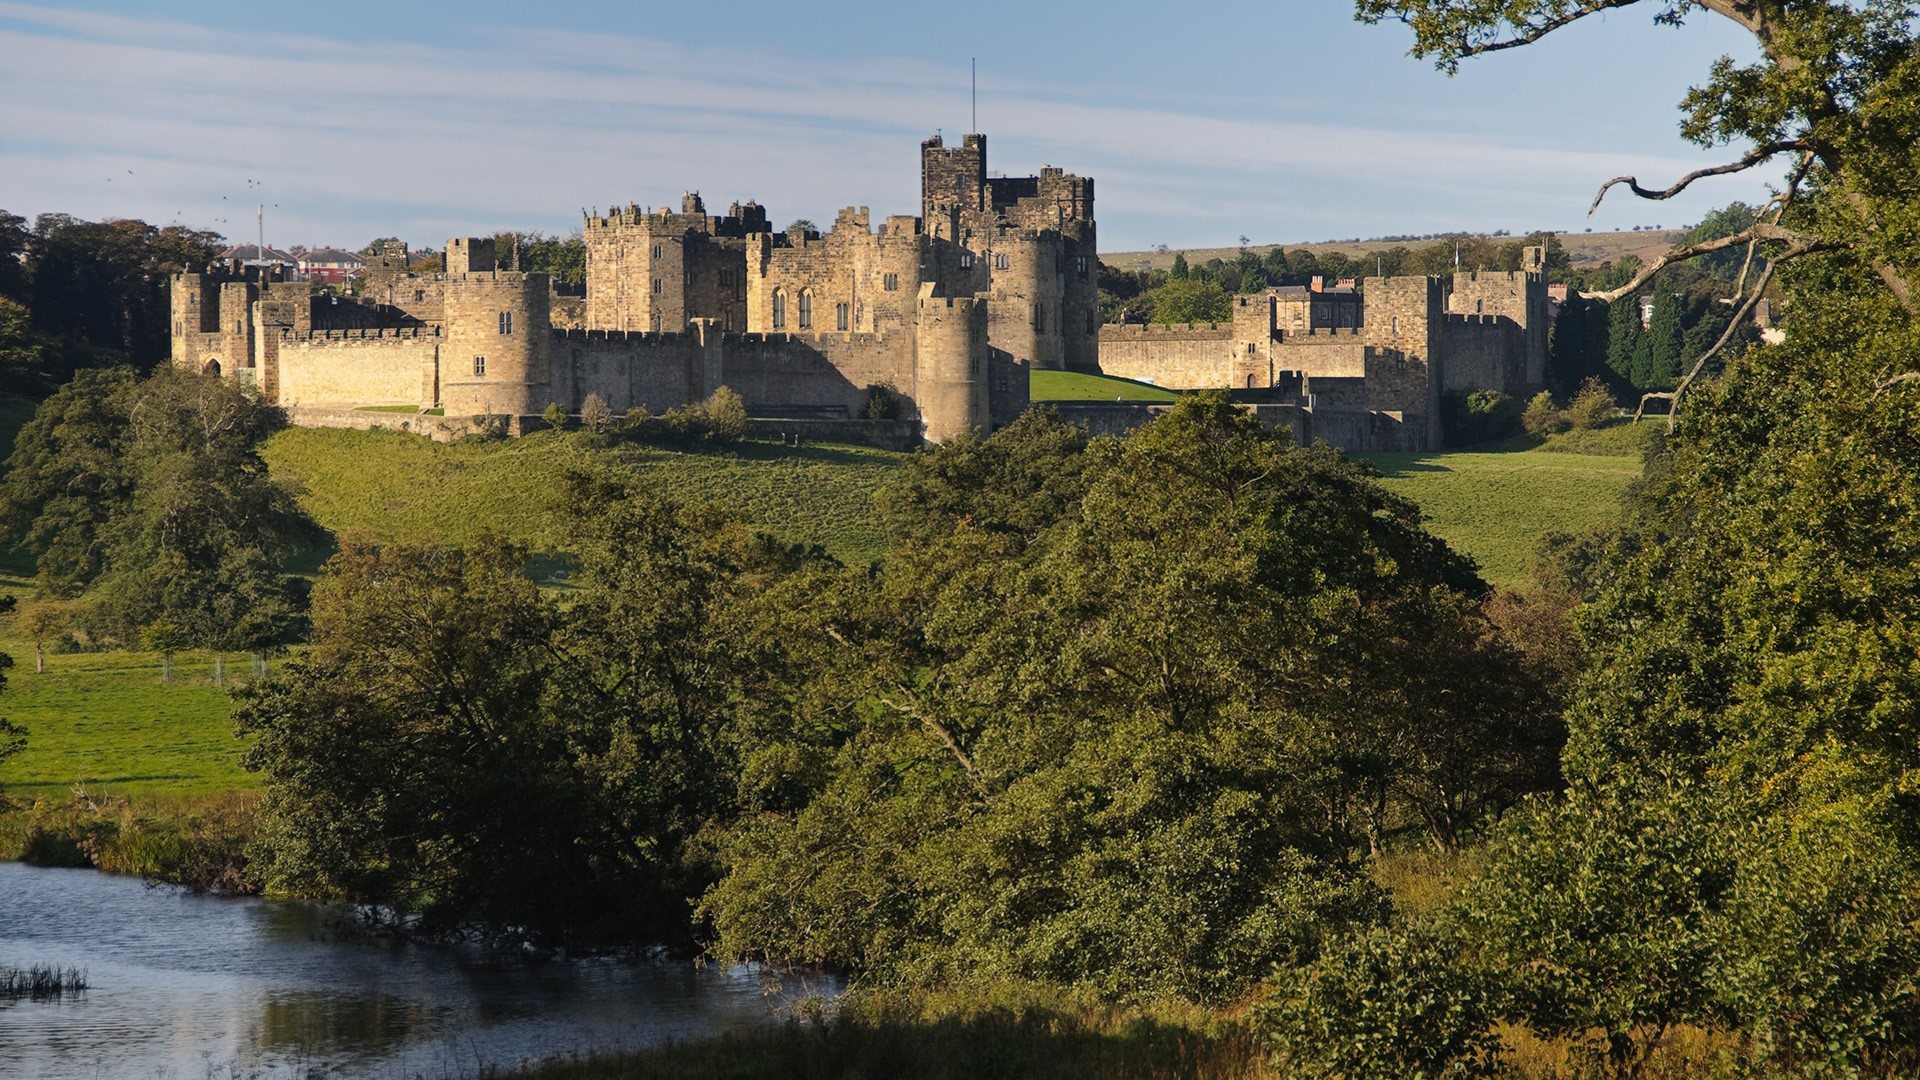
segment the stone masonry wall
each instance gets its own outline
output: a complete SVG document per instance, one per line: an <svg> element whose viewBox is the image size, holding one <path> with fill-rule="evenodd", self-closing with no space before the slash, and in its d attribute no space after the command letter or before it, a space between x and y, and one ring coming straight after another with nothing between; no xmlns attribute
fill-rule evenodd
<svg viewBox="0 0 1920 1080"><path fill-rule="evenodd" d="M1157 326L1106 324L1099 329L1099 371L1107 375L1147 382L1174 389L1209 389L1240 385L1246 373L1240 370L1231 354L1233 328L1223 324L1189 324L1182 326ZM1258 357L1257 364L1263 374L1267 358Z"/></svg>
<svg viewBox="0 0 1920 1080"><path fill-rule="evenodd" d="M283 335L277 343L278 403L286 407L351 408L355 406L411 405L422 408L432 406L441 339L433 333L414 330L326 331Z"/></svg>

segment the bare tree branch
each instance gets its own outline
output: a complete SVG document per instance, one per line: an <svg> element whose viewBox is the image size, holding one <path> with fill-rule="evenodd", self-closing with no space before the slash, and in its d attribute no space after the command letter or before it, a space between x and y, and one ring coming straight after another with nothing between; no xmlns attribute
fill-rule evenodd
<svg viewBox="0 0 1920 1080"><path fill-rule="evenodd" d="M1838 246L1774 223L1760 222L1741 232L1729 236L1673 248L1635 275L1633 279L1616 289L1600 292L1582 292L1583 298L1610 302L1635 292L1669 265L1715 251L1754 241L1778 241L1789 245L1786 251L1773 257L1771 261L1776 263L1819 251L1832 250Z"/></svg>
<svg viewBox="0 0 1920 1080"><path fill-rule="evenodd" d="M1877 383L1872 396L1876 397L1897 385L1911 383L1920 382L1920 372L1907 372L1898 375L1892 376Z"/></svg>
<svg viewBox="0 0 1920 1080"><path fill-rule="evenodd" d="M1655 190L1642 187L1635 176L1625 175L1612 178L1603 184L1590 204L1589 216L1596 212L1607 193L1615 186L1624 184L1639 198L1650 200L1665 200L1677 196L1693 183L1702 178L1739 172L1756 166L1785 151L1804 148L1802 141L1796 139L1763 144L1736 161L1691 172L1666 189Z"/></svg>

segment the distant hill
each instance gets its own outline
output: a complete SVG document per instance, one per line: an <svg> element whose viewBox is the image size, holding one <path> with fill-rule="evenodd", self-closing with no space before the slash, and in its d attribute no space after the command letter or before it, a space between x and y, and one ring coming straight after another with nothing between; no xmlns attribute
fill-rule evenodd
<svg viewBox="0 0 1920 1080"><path fill-rule="evenodd" d="M1627 253L1649 261L1677 241L1682 230L1560 233L1561 242L1574 264L1612 261ZM1099 257L1107 265L1126 270L1169 269L1176 254L1184 254L1190 264L1200 264L1215 258L1230 260L1236 258L1239 248L1230 247L1171 249L1164 251L1105 252ZM1356 259L1397 247L1415 250L1442 241L1438 240L1372 240L1348 243L1293 243L1249 245L1249 249L1263 256L1274 247L1320 253L1340 251Z"/></svg>

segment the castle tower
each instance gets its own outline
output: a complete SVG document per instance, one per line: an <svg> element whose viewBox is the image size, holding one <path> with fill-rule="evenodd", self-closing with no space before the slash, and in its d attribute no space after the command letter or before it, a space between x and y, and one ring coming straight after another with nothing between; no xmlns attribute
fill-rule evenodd
<svg viewBox="0 0 1920 1080"><path fill-rule="evenodd" d="M941 442L973 430L989 430L991 420L987 369L988 355L987 304L972 297L948 298L935 296L932 284L921 286L915 328L914 399L920 411L924 438L931 442Z"/></svg>
<svg viewBox="0 0 1920 1080"><path fill-rule="evenodd" d="M440 401L449 417L497 414L516 416L539 415L551 399L551 283L547 274L483 270L452 271L458 250L464 266L491 264L491 242L459 238L448 242L449 271L445 284L445 320L439 366Z"/></svg>
<svg viewBox="0 0 1920 1080"><path fill-rule="evenodd" d="M961 146L948 149L939 135L922 142L922 215L929 233L949 239L961 239L951 233L955 214L976 214L986 209L986 135L976 133L966 135Z"/></svg>

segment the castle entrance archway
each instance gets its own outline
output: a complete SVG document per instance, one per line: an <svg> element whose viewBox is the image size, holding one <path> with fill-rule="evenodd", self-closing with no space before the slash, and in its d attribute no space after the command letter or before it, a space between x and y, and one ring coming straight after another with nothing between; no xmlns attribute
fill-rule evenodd
<svg viewBox="0 0 1920 1080"><path fill-rule="evenodd" d="M222 371L219 361L215 358L209 358L203 366L202 370L202 374L217 377L221 375Z"/></svg>

